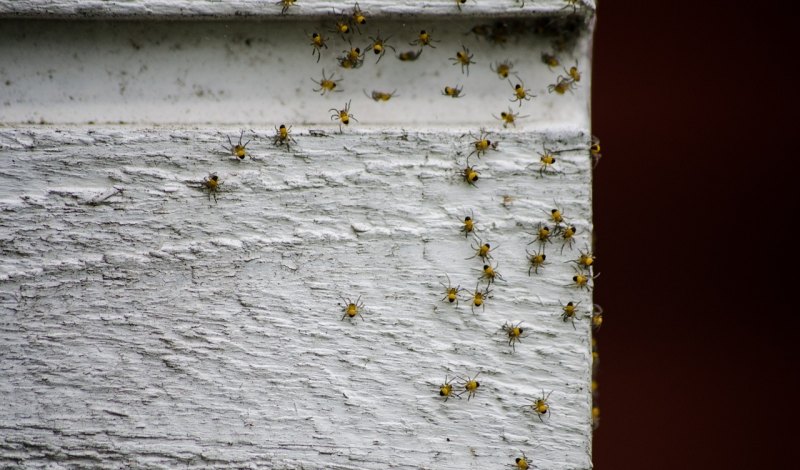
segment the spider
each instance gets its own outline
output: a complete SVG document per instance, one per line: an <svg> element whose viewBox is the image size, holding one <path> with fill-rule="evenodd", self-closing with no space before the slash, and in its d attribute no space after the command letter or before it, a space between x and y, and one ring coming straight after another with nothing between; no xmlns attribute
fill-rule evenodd
<svg viewBox="0 0 800 470"><path fill-rule="evenodd" d="M472 259L478 257L480 257L482 261L486 262L488 260L492 259L491 252L495 250L497 246L493 247L488 243L484 243L478 238L478 246L471 245L471 249L475 250L475 254L472 256L464 259Z"/></svg>
<svg viewBox="0 0 800 470"><path fill-rule="evenodd" d="M242 145L242 141L244 130L241 130L240 136L236 145L233 144L230 138L230 136L226 136L228 140L230 146L228 147L223 146L231 155L238 158L242 160L248 155L252 160L252 157L248 151L247 151L246 147L250 142L252 140L249 140Z"/></svg>
<svg viewBox="0 0 800 470"><path fill-rule="evenodd" d="M476 379L480 373L479 371L476 375L471 378L467 377L467 380L462 379L464 386L464 391L458 394L459 398L463 393L468 393L468 400L475 395L476 391L480 385Z"/></svg>
<svg viewBox="0 0 800 470"><path fill-rule="evenodd" d="M440 283L445 289L445 296L440 300L444 301L446 300L452 304L454 301L457 307L459 302L458 294L466 289L462 289L459 284L458 286L453 288L450 280L449 275L446 274L447 280L447 285L441 282Z"/></svg>
<svg viewBox="0 0 800 470"><path fill-rule="evenodd" d="M217 193L222 183L216 174L212 174L204 178L203 187L208 190L209 194L209 200L212 195L216 204L217 202Z"/></svg>
<svg viewBox="0 0 800 470"><path fill-rule="evenodd" d="M357 316L360 316L364 321L364 318L361 312L365 309L364 304L360 302L361 295L354 303L349 298L345 298L340 296L345 305L343 315L341 321L348 317L352 319Z"/></svg>
<svg viewBox="0 0 800 470"><path fill-rule="evenodd" d="M507 333L508 339L508 344L512 347L512 351L515 351L515 343L519 341L528 335L523 335L524 329L520 326L522 322L516 324L506 323L502 326L502 330Z"/></svg>
<svg viewBox="0 0 800 470"><path fill-rule="evenodd" d="M457 376L452 377L448 381L447 374L444 383L439 386L439 395L443 397L445 403L451 396L455 396L460 399L460 396L453 392L453 386L452 382L455 380L464 380Z"/></svg>
<svg viewBox="0 0 800 470"><path fill-rule="evenodd" d="M550 414L550 406L547 401L552 392L545 394L542 390L542 397L537 399L533 400L531 404L525 406L531 408L535 412L536 412L539 418L542 423L544 421L542 417Z"/></svg>

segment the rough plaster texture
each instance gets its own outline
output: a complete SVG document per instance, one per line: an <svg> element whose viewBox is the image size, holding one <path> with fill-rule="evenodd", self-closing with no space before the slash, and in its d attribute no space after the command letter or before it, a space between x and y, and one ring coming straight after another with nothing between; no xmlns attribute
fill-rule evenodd
<svg viewBox="0 0 800 470"><path fill-rule="evenodd" d="M240 161L219 152L224 136L215 129L44 128L1 130L0 245L0 466L147 466L313 468L505 468L523 449L539 469L591 468L589 321L561 322L559 301L591 306L591 293L571 287L572 260L591 238L591 172L587 134L578 131L549 134L506 133L497 137L501 147L475 163L482 176L476 188L467 185L458 174L469 145L460 133L368 132L322 137L299 133L292 153L273 147L267 130L249 145L257 159ZM480 237L497 247L493 257L506 281L497 283L484 311L442 303L444 274L468 290L474 287L481 268L460 228L465 213L474 213ZM549 266L529 278L525 251L536 223L544 221L555 200L579 231L576 249L549 246ZM437 392L445 376L480 373L481 386L475 398L442 401ZM562 174L538 177L537 152L544 144L555 149L581 149L560 154L556 167ZM361 297L367 308L364 320L342 321L339 296ZM523 321L530 335L512 351L499 328L505 321ZM543 391L551 391L552 416L543 422L524 406ZM215 171L224 183L216 203L192 183Z"/></svg>

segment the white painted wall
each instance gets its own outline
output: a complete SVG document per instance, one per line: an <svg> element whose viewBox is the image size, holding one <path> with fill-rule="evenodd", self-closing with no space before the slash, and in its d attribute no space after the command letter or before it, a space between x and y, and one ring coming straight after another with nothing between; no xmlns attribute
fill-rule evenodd
<svg viewBox="0 0 800 470"><path fill-rule="evenodd" d="M343 101L309 96L301 84L292 92L302 106L277 106L281 114L242 118L255 160L238 161L220 147L241 128L224 113L210 114L213 125L177 118L179 108L202 109L202 100L186 96L169 106L158 101L170 83L148 89L141 77L129 79L130 94L122 101L112 92L119 82L111 78L69 112L57 90L78 86L87 72L66 59L58 66L59 85L24 79L33 91L15 84L13 98L37 99L28 106L5 106L0 134L0 254L0 467L309 468L508 468L523 450L540 469L591 468L590 322L562 323L559 302L580 301L586 315L592 303L590 293L570 286L577 251L591 243L591 165L588 153L588 73L575 95L566 97L561 115L556 101L534 102L521 107L532 121L520 129L494 132L499 148L472 162L482 174L476 188L467 185L458 175L470 150L468 132L497 124L468 110L484 108L480 93L457 114L440 114L434 130L425 117L403 119L407 108L440 109L418 93L385 103L389 118L372 101L352 102L360 124L340 135L315 111ZM457 308L441 301L445 273L467 290L473 288L482 267L459 228L466 213L475 213L481 239L497 247L494 256L507 283L497 283L484 311L471 312L466 301ZM168 37L194 37L227 23L179 23L175 32L161 23L70 24L104 32L84 63L123 69L109 44L153 30ZM578 230L578 244L560 254L560 243L548 247L548 267L530 278L525 252L533 229L556 203ZM28 74L42 67L41 57L56 57L77 47L64 23L33 32L41 47L22 41L0 53L18 64L0 72ZM437 388L446 376L479 373L481 386L474 399L442 401ZM188 48L201 58L216 48L232 48L232 70L248 68L248 45L212 34L208 45ZM343 321L339 297L362 297L368 310L363 321ZM529 334L512 352L499 328L505 321L522 321ZM273 125L295 123L292 151L272 146ZM559 150L556 175L537 176L541 146ZM524 405L549 390L552 415L542 422ZM217 203L195 185L213 171L224 182ZM532 41L501 49L511 57L537 57L541 45ZM171 74L167 51L153 46L154 76ZM228 98L248 87L231 83L232 92L209 109L256 105ZM112 121L121 113L143 126L86 125L86 120ZM494 78L476 68L469 81L488 90ZM158 110L139 119L136 103L148 98ZM9 124L45 116L59 125ZM16 38L7 31L32 25L5 21L1 34ZM203 73L188 73L186 83L203 81ZM532 77L543 72L530 60ZM253 30L266 23L245 22Z"/></svg>

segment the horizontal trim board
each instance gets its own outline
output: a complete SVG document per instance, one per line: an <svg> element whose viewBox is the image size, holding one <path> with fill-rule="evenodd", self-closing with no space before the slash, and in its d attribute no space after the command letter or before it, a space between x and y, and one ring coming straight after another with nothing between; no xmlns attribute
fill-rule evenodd
<svg viewBox="0 0 800 470"><path fill-rule="evenodd" d="M70 21L0 20L0 123L97 124L202 124L270 126L281 124L331 126L332 107L339 111L349 100L357 120L350 126L392 126L422 129L433 126L477 126L499 128L501 113L517 113L516 128L526 130L566 126L586 128L589 122L591 29L589 24L531 19L507 19L498 23L458 16L443 22L420 17L409 20L378 19L346 38L329 32L336 18L331 16L322 20L241 22L235 21L205 22ZM561 96L549 89L577 63L582 79ZM357 69L343 69L339 60L349 48L359 48L364 55ZM318 31L327 39L318 62L309 35ZM323 72L338 81L336 92L319 93ZM422 30L430 32L436 48L411 45ZM385 56L376 55L370 48L373 37L388 38ZM464 69L453 60L465 46L474 62ZM534 98L517 105L514 87L522 84ZM505 61L514 64L506 79L493 72ZM542 61L542 54L556 54L561 65L550 67ZM373 92L396 93L389 101L375 101L371 96ZM411 52L420 56L413 62L400 61L398 55ZM444 95L445 87L462 90L457 99ZM491 32L471 33L477 26Z"/></svg>
<svg viewBox="0 0 800 470"><path fill-rule="evenodd" d="M334 11L351 10L355 2L335 0L298 0L283 16L281 6L274 0L68 0L0 0L0 17L33 18L127 18L131 19L166 18L180 18L193 20L215 18L274 17L310 17L327 15ZM563 0L527 0L523 2L516 0L470 0L459 8L454 0L364 0L358 2L362 10L371 17L422 15L441 16L457 15L466 16L521 16L535 14L567 15L577 12L581 14L592 14L595 8L594 0L580 0L580 5L573 8Z"/></svg>

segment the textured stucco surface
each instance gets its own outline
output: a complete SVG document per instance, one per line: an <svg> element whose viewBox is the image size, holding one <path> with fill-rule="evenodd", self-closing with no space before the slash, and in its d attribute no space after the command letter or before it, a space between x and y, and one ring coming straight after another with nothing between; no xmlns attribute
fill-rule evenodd
<svg viewBox="0 0 800 470"><path fill-rule="evenodd" d="M591 238L591 164L586 148L590 137L582 131L512 132L496 135L500 149L472 162L482 174L476 188L458 178L470 140L459 130L436 133L364 131L318 137L296 128L298 144L289 152L271 146L271 130L256 129L250 147L257 160L240 161L225 155L220 145L239 129L204 128L46 127L0 129L0 254L0 465L58 468L72 466L332 468L508 468L521 449L542 469L591 468L590 322L562 323L559 302L580 301L585 314L592 303L590 293L570 287L574 259ZM497 247L493 255L506 282L498 282L484 311L471 312L466 301L457 308L441 301L445 274L462 287L473 289L481 268L459 228L465 214L474 213L481 238ZM578 244L560 254L560 243L548 246L548 267L530 278L525 252L533 230L556 203L578 230ZM446 376L480 373L481 388L473 399L441 401L437 388ZM582 149L558 154L558 175L537 176L538 154L543 142L552 149ZM368 310L363 321L342 321L339 296L361 297ZM530 334L512 352L499 329L505 321L523 321ZM192 183L215 171L224 183L216 203ZM552 415L543 422L522 406L549 390Z"/></svg>

